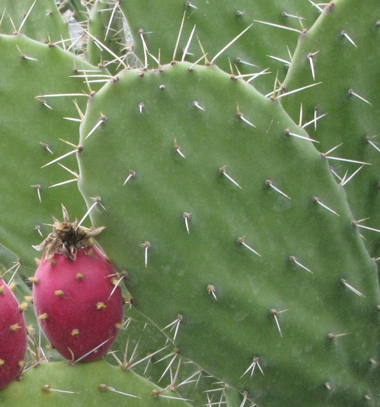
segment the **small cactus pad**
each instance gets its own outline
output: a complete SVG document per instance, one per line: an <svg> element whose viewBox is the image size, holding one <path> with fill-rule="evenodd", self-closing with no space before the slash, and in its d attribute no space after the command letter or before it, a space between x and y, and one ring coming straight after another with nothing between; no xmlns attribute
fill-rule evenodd
<svg viewBox="0 0 380 407"><path fill-rule="evenodd" d="M25 406L26 400L28 405L46 407L65 407L69 405L75 407L92 406L103 407L127 405L132 407L149 406L175 407L190 406L184 401L174 398L181 398L176 392L164 391L147 380L131 371L123 371L119 368L110 365L103 360L71 366L64 362L56 362L44 363L37 367L32 369L25 374L22 381L13 383L0 395L3 405Z"/></svg>
<svg viewBox="0 0 380 407"><path fill-rule="evenodd" d="M133 296L135 306L167 334L183 355L240 392L248 391L253 401L264 406L294 405L331 406L353 406L368 398L375 398L379 387L378 362L379 333L378 320L379 293L376 267L368 255L357 229L351 225L352 216L343 191L336 183L326 161L315 148L307 133L291 120L277 101L263 97L251 86L241 80L235 80L214 66L196 66L189 63L178 63L155 70L125 70L91 99L81 130L81 141L85 152L79 156L81 175L79 186L86 199L94 226L107 226L99 241L117 266L128 271L127 285ZM94 196L102 205L95 205Z"/></svg>

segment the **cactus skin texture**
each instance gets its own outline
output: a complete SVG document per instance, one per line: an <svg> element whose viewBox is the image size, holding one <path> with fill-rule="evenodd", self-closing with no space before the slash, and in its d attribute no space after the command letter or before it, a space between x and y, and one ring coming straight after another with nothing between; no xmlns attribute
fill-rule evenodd
<svg viewBox="0 0 380 407"><path fill-rule="evenodd" d="M119 2L116 2L114 6L110 8L102 2L97 0L92 7L89 21L88 22L88 30L90 34L87 44L86 55L86 60L96 66L102 66L111 59L116 61L112 64L107 64L107 68L112 74L116 73L120 64L110 52L110 51L115 55L121 56L125 47L125 31L123 27L124 21L124 17L121 11ZM100 41L103 46L95 43L94 38Z"/></svg>
<svg viewBox="0 0 380 407"><path fill-rule="evenodd" d="M23 370L27 344L27 332L24 315L15 296L3 279L0 279L0 389L1 391L20 375Z"/></svg>
<svg viewBox="0 0 380 407"><path fill-rule="evenodd" d="M190 405L184 401L165 398L165 396L178 397L177 393L162 390L162 389L131 371L122 372L119 368L109 365L104 359L95 362L78 364L73 367L65 362L57 362L45 363L25 374L22 381L12 383L8 388L1 392L1 403L8 405L24 406L26 405L64 407L68 405L75 407L89 406L106 407L120 405L152 407L153 406L185 407Z"/></svg>
<svg viewBox="0 0 380 407"><path fill-rule="evenodd" d="M81 141L86 152L79 157L81 176L79 185L90 206L94 204L92 196L101 196L103 207L94 205L91 215L94 225L108 227L98 240L120 268L128 270L127 285L133 296L136 309L145 314L169 335L184 356L198 363L201 367L241 392L248 391L253 401L266 406L292 405L355 405L366 398L373 398L380 381L370 361L377 360L379 337L377 306L379 300L376 268L366 250L357 230L351 226L352 217L343 192L336 184L327 163L314 148L306 133L291 121L278 103L263 97L249 85L232 79L216 67L193 67L188 63L178 63L155 71L128 70L122 73L118 81L107 84L92 99L81 127ZM100 112L108 118L93 130L101 118Z"/></svg>
<svg viewBox="0 0 380 407"><path fill-rule="evenodd" d="M289 0L218 2L154 1L147 10L143 2L114 0L101 11L107 17L120 7L130 25L140 63L134 61L130 41L121 37L121 58L129 69L116 77L92 75L97 68L61 49L67 42L52 48L20 35L0 35L0 97L2 101L0 151L0 266L17 284L15 291L19 299L32 292L24 283L34 273L34 245L48 233L45 225L64 203L75 217L87 212L77 186L78 176L55 163L41 169L49 161L71 152L61 163L78 174L75 150L82 142L79 183L95 225L108 226L99 241L119 270L126 270L130 306L120 334L107 360L124 368L161 348L166 351L132 368L167 389L176 389L182 382L197 380L197 372L216 376L197 386L179 386L179 392L193 405L248 406L373 407L379 406L379 286L376 264L379 248L377 234L351 224L354 219L372 218L365 224L378 229L378 182L376 138L378 131L378 1L370 0L360 4L351 0L338 0L327 5ZM10 384L0 395L3 405L64 405L130 405L186 405L185 401L152 397L153 384L129 371L109 366L103 360L71 366L66 362L41 364L42 347L48 361L60 357L30 330L34 348L28 357L23 381ZM20 32L44 43L68 38L68 28L59 23L49 28L45 0L37 0ZM193 62L205 55L196 41L197 35L207 55L200 63L207 65L217 53L255 20L296 28L296 33L256 22L213 62L213 66L201 67L182 62L166 67L171 60L185 8L184 26L175 58ZM7 1L0 33L13 34L9 14L18 28L34 1ZM334 161L320 155L343 142L342 147L328 155L369 162L344 188L340 184L347 170L347 179L361 164ZM117 29L119 21L97 18L97 23L89 29L103 41L106 28ZM308 142L304 123L313 119L316 105L320 114L329 113L306 130L320 144ZM104 48L101 63L113 61L112 74L124 64ZM304 34L297 18L281 16L283 11L308 18L300 23L310 30ZM288 95L282 93L322 81L314 88ZM137 395L148 390L143 402L110 389ZM98 94L91 91L101 87L92 79L110 80ZM261 75L249 84L244 83L269 66L271 74ZM78 136L78 123L61 119L67 116L81 121L81 142ZM183 54L195 23L196 29L187 54ZM373 105L348 94L351 88ZM31 306L25 316L36 326ZM54 188L49 187L73 177L73 182ZM51 93L72 95L68 97L40 97ZM126 383L137 378L137 392ZM251 85L264 94L274 93L270 99L260 96ZM93 197L102 197L102 205L94 205ZM315 81L312 75L309 52L315 67ZM83 5L73 0L74 9L83 10ZM177 393L169 391L161 394L176 397ZM300 104L304 115L299 121ZM102 391L100 383L110 387Z"/></svg>
<svg viewBox="0 0 380 407"><path fill-rule="evenodd" d="M23 34L34 40L47 43L61 41L70 38L69 30L60 13L54 0L21 0L17 1L9 0L2 0L0 6L0 14L2 14L0 29L0 34L6 34L10 35L19 34Z"/></svg>
<svg viewBox="0 0 380 407"><path fill-rule="evenodd" d="M33 295L35 310L43 331L54 348L66 359L88 361L99 359L106 354L116 339L119 330L123 322L123 303L120 286L115 288L113 281L116 277L114 269L97 247L79 249L75 261L70 260L63 254L57 254L47 260L43 257L35 275L37 280L34 284Z"/></svg>
<svg viewBox="0 0 380 407"><path fill-rule="evenodd" d="M2 135L0 145L2 156L0 163L0 188L10 193L4 193L0 202L0 223L1 243L20 258L25 267L21 274L31 277L34 273L36 252L31 245L41 242L41 234L45 236L50 232L49 227L43 224L51 223L51 216L61 212L61 203L68 201L66 206L73 216L81 216L86 210L83 200L76 186L75 177L57 163L40 168L51 161L76 149L62 140L78 145L78 122L63 119L64 117L75 118L80 117L73 100L77 102L80 109L84 110L89 89L82 78L69 78L79 69L97 69L74 55L64 51L57 46L53 47L32 40L22 35L16 36L0 35L0 49L3 56L0 60L0 80L2 107L1 123ZM78 171L75 155L70 155L62 162L69 170ZM41 95L67 93L78 95L71 97L38 97ZM51 186L69 180L75 181L58 187ZM97 84L92 84L92 90L98 90ZM10 207L13 215L9 216Z"/></svg>
<svg viewBox="0 0 380 407"><path fill-rule="evenodd" d="M271 58L268 54L286 60L290 59L289 52L293 54L297 41L297 31L302 30L302 26L309 28L318 16L318 10L314 8L306 1L289 1L275 0L264 2L245 0L237 2L226 0L215 2L198 1L158 0L146 7L146 3L137 0L122 1L120 5L126 16L135 44L135 51L143 65L145 64L144 46L141 40L142 35L149 52L157 58L159 53L163 64L169 63L174 59L181 60L192 31L196 25L195 31L185 60L195 62L207 53L206 60L211 61L223 48L252 24L248 31L243 35L214 62L226 72L233 72L237 75L264 71L278 73L278 77L282 82L287 71L285 62ZM273 75L263 74L253 81L255 87L265 94L273 90ZM258 21L268 21L296 30L296 32L266 26ZM184 13L186 12L181 36L175 58L173 55ZM154 60L148 55L148 63L150 67L154 64ZM197 38L204 49L199 45Z"/></svg>
<svg viewBox="0 0 380 407"><path fill-rule="evenodd" d="M377 79L380 74L378 60L380 56L379 36L380 30L378 19L380 8L378 1L368 1L357 10L357 4L354 0L338 1L333 8L326 8L320 19L306 35L301 38L285 83L289 91L309 84L313 82L308 54L319 51L314 57L315 73L315 80L322 83L314 88L312 92L296 94L283 98L283 105L292 117L298 120L301 102L304 110L304 122L312 120L314 115L314 108L318 107L318 115L328 114L318 122L317 131L311 130L310 134L320 142L317 147L321 153L326 152L336 146L341 145L329 155L367 163L344 187L355 220L367 219L360 224L375 229L375 231L360 229L371 256L375 258L380 256L379 235L380 224L379 207L380 200L379 185L380 155L378 142L380 94ZM329 163L336 174L343 178L345 173L347 180L362 164L329 160ZM351 88L358 96L349 94ZM336 178L338 184L342 184L342 180ZM355 13L360 12L360 19Z"/></svg>

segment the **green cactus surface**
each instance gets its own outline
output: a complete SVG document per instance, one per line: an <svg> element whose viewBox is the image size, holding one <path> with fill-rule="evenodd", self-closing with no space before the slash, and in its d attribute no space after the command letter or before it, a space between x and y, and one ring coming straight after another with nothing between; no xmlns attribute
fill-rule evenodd
<svg viewBox="0 0 380 407"><path fill-rule="evenodd" d="M35 317L32 305L25 297L31 295L30 289L26 285L24 280L19 275L25 272L32 274L35 270L31 270L26 266L21 263L19 258L2 245L0 243L0 274L10 287L15 284L13 288L14 293L18 299L23 305L22 307L26 321L27 326L35 323Z"/></svg>
<svg viewBox="0 0 380 407"><path fill-rule="evenodd" d="M43 336L39 339L37 323L31 300L31 285L27 278L34 275L36 264L34 259L39 255L32 246L40 243L50 231L51 216L61 211L60 206L65 201L73 216L81 217L86 211L85 205L76 185L78 169L75 154L70 154L63 159L42 168L46 164L74 150L78 142L78 131L79 123L70 119L81 120L79 111L85 108L89 90L84 78L70 78L77 72L78 77L82 69L93 70L93 66L58 47L52 47L30 39L22 35L0 35L0 48L2 57L0 61L0 80L2 107L0 120L2 135L0 142L0 183L2 190L0 205L0 258L1 274L8 283L16 284L14 291L23 308L30 334L43 348L47 359L58 359L57 353L45 347L47 343ZM73 96L54 97L43 96L48 95L68 94ZM94 89L100 88L94 83Z"/></svg>
<svg viewBox="0 0 380 407"><path fill-rule="evenodd" d="M254 402L268 406L288 404L317 405L356 405L367 398L373 399L379 384L376 365L379 344L377 306L379 299L376 267L368 255L357 229L351 226L352 217L343 189L336 184L327 161L321 157L305 131L291 121L278 102L262 97L254 88L214 67L195 66L188 63L179 63L156 71L128 70L106 85L90 101L81 130L81 140L85 153L79 157L81 175L79 186L86 199L94 226L106 225L107 229L99 239L102 246L119 267L128 271L127 285L133 296L136 309L146 315L173 340L182 355L241 392L248 391ZM90 198L100 196L103 207Z"/></svg>
<svg viewBox="0 0 380 407"><path fill-rule="evenodd" d="M89 30L89 37L87 45L86 57L89 62L98 66L106 66L111 73L115 73L122 68L128 63L130 52L131 54L132 44L128 42L127 33L126 21L120 7L120 2L111 3L112 7L110 9L109 4L104 4L104 2L97 0L91 9L91 13L88 26Z"/></svg>
<svg viewBox="0 0 380 407"><path fill-rule="evenodd" d="M75 70L94 69L94 67L58 47L50 47L23 36L11 36L1 35L0 46L2 57L0 61L0 75L1 97L3 102L0 121L2 134L0 145L0 185L2 189L0 224L0 243L21 258L24 265L34 269L37 252L32 248L32 244L38 244L50 231L50 227L44 224L51 223L51 215L61 213L60 204L67 201L67 206L72 216L82 216L86 211L85 206L76 186L76 175L67 171L79 172L74 153L64 159L42 168L46 164L74 150L78 142L78 122L63 119L72 118L80 121L80 115L73 101L77 101L79 109L84 109L90 91L83 77L71 78L75 74ZM69 180L73 182L52 188L52 186ZM62 97L50 97L45 95L69 94ZM11 209L13 216L8 216ZM66 168L61 167L58 163L63 164ZM98 89L94 83L93 89Z"/></svg>
<svg viewBox="0 0 380 407"><path fill-rule="evenodd" d="M246 79L250 78L249 74L264 72L252 82L261 92L268 93L273 87L276 71L281 81L285 77L287 62L294 51L299 33L305 28L309 28L318 16L318 10L306 1L282 1L258 2L247 0L236 2L225 0L216 2L165 0L156 1L147 8L145 1L122 1L120 6L125 13L135 44L135 51L144 65L146 60L150 67L156 66L155 62L145 51L145 43L148 50L156 59L160 53L162 63L168 63L174 60L180 61L184 58L189 61L197 61L206 53L206 60L211 61L227 72L232 72L236 75L247 75ZM218 58L218 53L249 27L251 27ZM271 22L289 29L282 29L266 26L264 22ZM187 45L190 37L194 38L189 47ZM178 39L177 53L175 51Z"/></svg>
<svg viewBox="0 0 380 407"><path fill-rule="evenodd" d="M119 368L109 365L104 359L95 362L83 363L73 366L65 362L56 362L44 363L26 372L20 382L14 382L3 391L0 396L0 403L7 405L21 406L30 405L64 407L69 405L77 407L87 405L102 407L113 405L144 406L168 406L172 407L189 406L185 401L178 400L179 396L175 392L165 391L131 371L123 371Z"/></svg>
<svg viewBox="0 0 380 407"><path fill-rule="evenodd" d="M208 403L207 394L212 390L213 399L227 399L233 391L237 393L236 397L241 403L242 399L239 393L221 383L198 365L190 360L184 358L177 353L174 344L168 341L166 335L133 307L126 306L126 317L123 327L120 331L118 338L106 360L113 365L122 367L129 366L133 371L164 388L178 391L182 398L190 400L192 405L200 406Z"/></svg>
<svg viewBox="0 0 380 407"><path fill-rule="evenodd" d="M310 135L321 142L316 146L320 152L324 153L339 145L329 156L352 160L357 162L338 161L334 159L328 160L336 176L336 181L344 186L355 220L370 218L359 225L375 229L375 231L360 229L372 257L379 257L379 240L380 218L378 209L380 200L379 186L380 150L378 142L380 104L379 87L377 82L380 72L378 61L380 54L379 39L380 31L378 19L380 8L378 1L371 1L362 6L354 13L357 3L348 0L337 2L334 8L326 10L316 24L300 41L285 83L288 91L313 83L311 63L314 67L316 82L323 82L308 93L296 93L283 98L283 106L294 119L298 121L301 103L304 111L304 123L314 119L314 108L318 109L317 116L326 115L318 121L317 131L314 131L314 125L310 126ZM310 61L310 53L316 53ZM363 166L361 162L369 164Z"/></svg>
<svg viewBox="0 0 380 407"><path fill-rule="evenodd" d="M37 41L48 43L60 42L70 38L69 29L67 25L64 21L60 13L54 0L20 0L16 1L10 0L2 0L0 7L0 34L23 34Z"/></svg>
<svg viewBox="0 0 380 407"><path fill-rule="evenodd" d="M88 19L88 13L89 7L88 9L89 4L82 3L82 1L80 0L67 0L60 4L60 9L62 14L63 13L68 10L71 12L76 21L82 23L82 22L86 22Z"/></svg>
<svg viewBox="0 0 380 407"><path fill-rule="evenodd" d="M2 0L0 6L0 193L0 275L16 294L28 325L29 345L22 378L0 392L0 406L115 406L167 406L288 407L379 407L380 381L380 298L377 262L380 258L379 175L379 64L380 6L377 0L338 0L325 3L292 0L186 1L81 0ZM125 317L117 340L105 358L96 362L71 364L63 360L42 335L33 310L31 285L38 254L34 249L51 231L52 216L60 218L62 203L83 226L107 227L95 240L115 266L125 302Z"/></svg>

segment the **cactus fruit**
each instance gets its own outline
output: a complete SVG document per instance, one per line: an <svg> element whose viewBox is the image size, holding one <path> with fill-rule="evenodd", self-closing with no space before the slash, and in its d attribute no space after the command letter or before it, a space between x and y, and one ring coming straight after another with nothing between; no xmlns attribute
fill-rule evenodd
<svg viewBox="0 0 380 407"><path fill-rule="evenodd" d="M80 226L77 219L73 224L69 222L68 215L64 207L64 222L60 222L55 218L54 230L37 249L46 251L41 261L35 275L31 280L34 284L33 297L36 313L42 329L54 348L65 358L74 362L79 360L90 361L103 357L116 339L123 322L123 300L118 282L117 276L112 266L102 253L92 242L91 238L99 233L102 228L92 230Z"/></svg>
<svg viewBox="0 0 380 407"><path fill-rule="evenodd" d="M3 279L0 279L0 390L2 390L20 375L23 369L27 343L27 333L23 311L23 307L20 306L15 296Z"/></svg>

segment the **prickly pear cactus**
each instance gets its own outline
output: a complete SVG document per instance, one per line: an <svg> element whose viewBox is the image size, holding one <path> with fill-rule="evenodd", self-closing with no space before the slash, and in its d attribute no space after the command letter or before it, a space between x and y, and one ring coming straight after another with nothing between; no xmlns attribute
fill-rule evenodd
<svg viewBox="0 0 380 407"><path fill-rule="evenodd" d="M366 398L374 398L379 384L375 371L379 341L377 306L379 300L376 268L366 251L357 229L351 226L352 217L343 192L335 181L327 163L315 149L307 134L290 120L277 101L264 98L249 85L232 79L216 67L202 67L187 63L179 63L148 72L133 70L122 72L118 81L107 84L92 99L81 127L81 142L86 153L79 157L81 176L79 186L87 200L94 226L108 226L99 241L118 266L128 271L127 285L133 296L136 309L148 316L173 340L183 356L195 361L204 369L240 391L248 391L255 403L272 406L284 403L322 405L354 404ZM103 207L91 200L95 196L100 197Z"/></svg>
<svg viewBox="0 0 380 407"><path fill-rule="evenodd" d="M297 93L283 99L283 105L293 118L298 121L301 103L304 114L304 123L313 120L316 115L321 117L315 125L310 127L310 135L320 142L317 147L322 154L330 151L327 158L337 182L345 189L353 214L353 220L361 221L357 224L371 254L376 259L379 255L379 233L380 225L379 210L379 174L380 150L377 137L379 126L379 110L380 102L378 88L376 81L380 73L378 64L374 62L380 57L378 16L380 9L378 2L372 1L360 8L360 20L352 12L356 6L355 1L338 1L334 7L326 8L318 21L308 33L301 38L285 83L287 90L296 89L314 82L322 82L307 94ZM334 69L332 69L332 60L334 60Z"/></svg>
<svg viewBox="0 0 380 407"><path fill-rule="evenodd" d="M134 0L121 2L120 7L124 10L135 44L135 50L144 66L155 66L155 58L159 58L162 64L169 63L173 60L186 60L194 62L201 59L216 64L226 71L246 78L265 94L273 88L274 76L269 74L278 72L280 81L284 78L297 42L298 35L305 28L309 28L318 16L318 10L306 2L290 1L253 2L248 0L236 2L225 0L216 2L164 0L156 1L147 9L143 2ZM286 29L267 27L266 22L271 22Z"/></svg>
<svg viewBox="0 0 380 407"><path fill-rule="evenodd" d="M128 63L128 56L131 52L132 46L128 37L128 32L125 18L120 8L120 2L117 2L110 8L101 1L97 0L91 9L91 14L88 23L88 40L87 44L86 57L89 62L97 66L106 66L110 72L115 73L122 67Z"/></svg>
<svg viewBox="0 0 380 407"><path fill-rule="evenodd" d="M23 36L11 36L1 35L0 40L0 49L3 56L0 61L2 97L3 102L1 121L4 136L0 142L2 157L0 164L0 187L5 191L0 202L1 213L0 218L1 243L20 257L24 265L34 268L36 252L30 244L38 244L50 231L49 226L43 224L52 221L51 216L60 212L60 205L69 197L68 210L75 216L79 216L86 211L76 185L79 176L75 155L78 145L78 121L92 90L98 89L97 84L92 84L90 90L82 76L85 69L94 69L93 66L56 46L52 47L29 39ZM56 160L67 154L65 161ZM12 208L13 216L9 217L9 208ZM71 96L57 97L62 94ZM76 74L79 78L70 78Z"/></svg>
<svg viewBox="0 0 380 407"><path fill-rule="evenodd" d="M61 4L45 0L16 2L4 1L0 7L0 83L2 104L0 154L1 187L0 250L1 276L10 284L25 310L30 344L21 381L12 383L0 396L5 403L22 404L25 398L39 405L111 405L123 403L175 405L280 406L285 405L326 406L379 405L379 289L376 262L378 254L377 195L378 70L376 65L379 5L373 0L360 5L348 0L327 3L267 1L216 2L155 1L149 8L137 1L85 2L70 0ZM98 242L124 277L119 280L125 303L125 315L118 339L104 360L88 363L56 363L60 356L48 346L33 314L30 277L35 271L33 247L50 231L51 216L59 216L61 203L87 227L107 226ZM77 19L65 25L57 10Z"/></svg>
<svg viewBox="0 0 380 407"><path fill-rule="evenodd" d="M119 369L108 364L103 360L90 363L85 363L72 366L64 362L54 362L42 365L25 375L21 382L14 382L6 390L1 392L1 402L11 405L25 405L25 399L31 405L64 407L69 404L73 406L95 405L101 407L105 407L113 405L144 406L159 406L181 407L190 406L185 401L179 400L177 393L163 390L131 371L123 372Z"/></svg>
<svg viewBox="0 0 380 407"><path fill-rule="evenodd" d="M65 45L65 41L67 42L70 37L69 29L67 25L64 21L60 13L54 0L24 0L18 1L6 0L2 0L0 7L0 33L12 35L24 34L31 38L40 42L49 43L53 43L58 42Z"/></svg>

